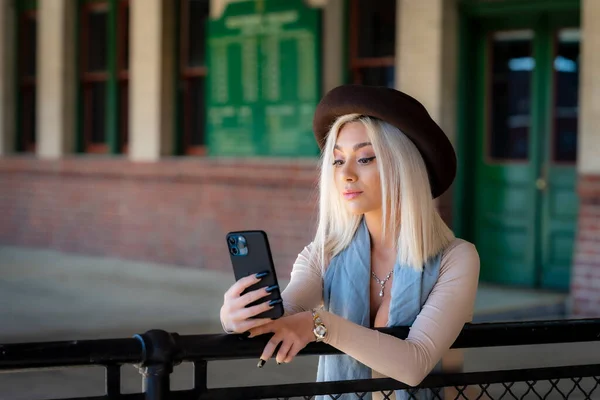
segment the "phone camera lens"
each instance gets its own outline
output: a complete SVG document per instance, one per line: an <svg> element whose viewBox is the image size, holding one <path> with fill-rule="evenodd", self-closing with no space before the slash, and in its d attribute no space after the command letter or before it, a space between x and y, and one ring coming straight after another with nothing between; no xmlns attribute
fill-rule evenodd
<svg viewBox="0 0 600 400"><path fill-rule="evenodd" d="M236 243L236 239L234 237L230 237L229 236L228 241L231 245L234 245Z"/></svg>
<svg viewBox="0 0 600 400"><path fill-rule="evenodd" d="M231 253L234 255L237 255L239 253L237 247L236 249L235 247L231 249Z"/></svg>

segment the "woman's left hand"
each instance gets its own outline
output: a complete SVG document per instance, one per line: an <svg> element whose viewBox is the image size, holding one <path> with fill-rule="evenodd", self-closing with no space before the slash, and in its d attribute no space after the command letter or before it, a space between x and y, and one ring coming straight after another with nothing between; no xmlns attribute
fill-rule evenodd
<svg viewBox="0 0 600 400"><path fill-rule="evenodd" d="M281 346L276 356L276 360L278 364L291 362L298 352L304 348L309 343L315 341L315 337L313 333L314 324L311 311L307 311L280 318L261 326L250 329L250 337L254 337L268 333L274 333L273 337L268 342L260 358L259 367L262 367L267 360L272 357L277 346L281 343Z"/></svg>

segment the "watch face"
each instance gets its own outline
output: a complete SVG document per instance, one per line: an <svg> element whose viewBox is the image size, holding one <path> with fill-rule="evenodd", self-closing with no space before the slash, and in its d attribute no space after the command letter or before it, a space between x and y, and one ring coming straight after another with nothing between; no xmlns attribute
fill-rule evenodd
<svg viewBox="0 0 600 400"><path fill-rule="evenodd" d="M324 325L318 325L315 329L315 333L316 335L321 337L325 336L325 335L327 331Z"/></svg>

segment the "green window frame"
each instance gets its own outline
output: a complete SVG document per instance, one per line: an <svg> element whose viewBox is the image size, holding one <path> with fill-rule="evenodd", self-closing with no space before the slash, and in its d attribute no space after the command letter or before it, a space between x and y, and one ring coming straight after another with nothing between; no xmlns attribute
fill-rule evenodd
<svg viewBox="0 0 600 400"><path fill-rule="evenodd" d="M207 27L209 16L209 0L176 0L176 41L174 57L176 61L175 76L175 102L176 106L175 131L175 155L202 156L207 155L206 120L206 99L205 90L208 72L206 61L206 53Z"/></svg>
<svg viewBox="0 0 600 400"><path fill-rule="evenodd" d="M348 22L347 31L349 77L350 83L393 87L394 83L396 28L396 14L397 0L380 0L376 2L368 0L348 0L347 7Z"/></svg>
<svg viewBox="0 0 600 400"><path fill-rule="evenodd" d="M123 154L128 152L129 80L129 16L130 0L79 0L77 24L77 81L78 85L77 151L82 153Z"/></svg>

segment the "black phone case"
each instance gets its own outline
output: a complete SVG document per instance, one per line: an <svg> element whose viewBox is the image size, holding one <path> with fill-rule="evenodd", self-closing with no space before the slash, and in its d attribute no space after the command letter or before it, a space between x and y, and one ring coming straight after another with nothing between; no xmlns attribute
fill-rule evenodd
<svg viewBox="0 0 600 400"><path fill-rule="evenodd" d="M258 283L247 288L242 294L261 288L278 284L277 278L267 235L264 231L258 230L244 231L231 232L226 235L226 240L233 269L236 281L247 276L268 270L269 274L261 279ZM267 318L276 319L282 316L284 311L282 303L278 303L273 308L252 318ZM247 308L270 300L280 299L280 289L276 289L266 296L248 305ZM241 238L245 239L245 254L233 254L231 250L235 247L240 251ZM234 237L235 245L229 239ZM244 252L244 245L242 245L242 253Z"/></svg>

